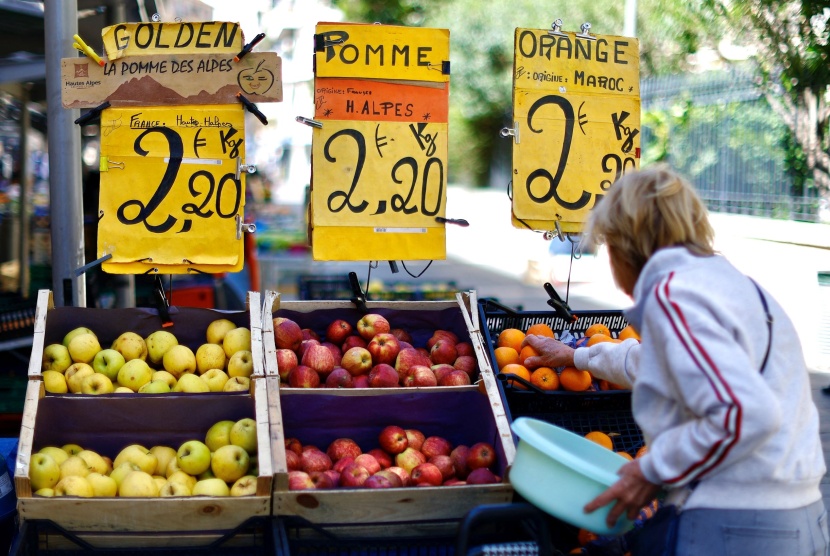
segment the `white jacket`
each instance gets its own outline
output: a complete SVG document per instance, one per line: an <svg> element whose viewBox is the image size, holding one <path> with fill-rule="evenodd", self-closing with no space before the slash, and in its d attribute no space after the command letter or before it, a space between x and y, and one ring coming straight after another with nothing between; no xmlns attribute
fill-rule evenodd
<svg viewBox="0 0 830 556"><path fill-rule="evenodd" d="M670 489L669 502L678 499L683 487L699 480L686 503L685 508L760 509L794 509L822 499L819 484L826 470L820 438L818 413L811 396L809 377L796 329L779 304L767 292L763 292L774 320L770 353L762 374L760 368L770 339L762 302L753 282L720 256L699 257L681 247L662 249L653 255L641 273L634 289L635 305L624 314L641 335L642 345L631 339L620 344L604 343L575 351L575 365L619 384L633 385L632 411L650 449L639 461L647 479Z"/></svg>

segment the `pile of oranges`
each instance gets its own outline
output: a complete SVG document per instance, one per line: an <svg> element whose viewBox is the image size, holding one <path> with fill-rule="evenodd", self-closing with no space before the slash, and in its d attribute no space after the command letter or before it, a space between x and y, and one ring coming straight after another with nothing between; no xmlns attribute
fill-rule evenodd
<svg viewBox="0 0 830 556"><path fill-rule="evenodd" d="M517 328L506 328L499 333L494 353L496 366L501 373L514 375L523 379L544 391L560 390L579 392L595 389L606 390L619 388L606 381L601 381L596 385L590 372L572 367L565 367L558 371L549 367L539 367L531 368L525 363L528 357L539 355L530 345L522 346L522 342L527 335L538 335L556 339L556 333L546 323L537 323L530 326L524 331ZM622 329L617 338L613 338L606 324L596 323L587 328L584 335L587 340L585 345L591 346L601 342L611 342L618 343L629 338L641 339L630 324ZM528 389L520 381L513 381L513 387L519 389Z"/></svg>

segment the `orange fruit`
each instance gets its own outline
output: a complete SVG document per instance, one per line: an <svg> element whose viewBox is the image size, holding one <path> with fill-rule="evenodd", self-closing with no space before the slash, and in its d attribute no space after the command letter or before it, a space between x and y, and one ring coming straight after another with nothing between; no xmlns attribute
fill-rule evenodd
<svg viewBox="0 0 830 556"><path fill-rule="evenodd" d="M513 328L507 328L500 333L497 340L497 347L512 347L518 354L521 350L521 345L526 335L523 331Z"/></svg>
<svg viewBox="0 0 830 556"><path fill-rule="evenodd" d="M584 546L598 538L598 535L583 528L578 531L577 537L577 541L580 546Z"/></svg>
<svg viewBox="0 0 830 556"><path fill-rule="evenodd" d="M506 365L512 363L519 363L519 353L512 347L503 346L495 348L494 353L498 369L501 370Z"/></svg>
<svg viewBox="0 0 830 556"><path fill-rule="evenodd" d="M500 371L505 374L512 374L528 381L530 381L531 373L527 368L520 364L515 363L507 365ZM514 388L527 390L526 386L517 381L510 381Z"/></svg>
<svg viewBox="0 0 830 556"><path fill-rule="evenodd" d="M636 452L635 454L635 458L638 458L643 456L647 453L648 449L646 445L645 444L639 448Z"/></svg>
<svg viewBox="0 0 830 556"><path fill-rule="evenodd" d="M537 335L555 338L556 336L554 332L548 324L542 323L537 323L530 326L526 331L526 335Z"/></svg>
<svg viewBox="0 0 830 556"><path fill-rule="evenodd" d="M599 389L603 391L614 390L627 390L622 386L617 384L603 379L599 381Z"/></svg>
<svg viewBox="0 0 830 556"><path fill-rule="evenodd" d="M518 358L518 363L530 369L530 367L524 361L529 357L535 356L539 355L537 351L530 345L525 345L519 353Z"/></svg>
<svg viewBox="0 0 830 556"><path fill-rule="evenodd" d="M613 450L613 442L610 436L603 432L599 431L591 431L585 435L585 438L594 442L610 450Z"/></svg>
<svg viewBox="0 0 830 556"><path fill-rule="evenodd" d="M597 344L601 342L612 342L615 340L608 335L598 332L593 334L589 337L586 345L589 347Z"/></svg>
<svg viewBox="0 0 830 556"><path fill-rule="evenodd" d="M620 340L625 340L631 338L638 340L636 341L641 341L640 335L638 333L633 327L632 325L628 325L620 331L619 336L618 336Z"/></svg>
<svg viewBox="0 0 830 556"><path fill-rule="evenodd" d="M611 333L609 329L606 325L599 323L595 323L587 328L585 332L585 336L590 338L592 336L597 333L606 335L606 336L610 337Z"/></svg>
<svg viewBox="0 0 830 556"><path fill-rule="evenodd" d="M628 460L633 460L634 458L628 453L624 451L617 451L616 453L621 456Z"/></svg>
<svg viewBox="0 0 830 556"><path fill-rule="evenodd" d="M557 390L559 387L559 378L556 372L552 369L548 367L539 367L532 372L530 378L530 382L542 390Z"/></svg>
<svg viewBox="0 0 830 556"><path fill-rule="evenodd" d="M592 383L592 377L588 371L580 370L574 367L565 367L560 373L559 377L561 386L564 390L571 391L585 391L589 389Z"/></svg>

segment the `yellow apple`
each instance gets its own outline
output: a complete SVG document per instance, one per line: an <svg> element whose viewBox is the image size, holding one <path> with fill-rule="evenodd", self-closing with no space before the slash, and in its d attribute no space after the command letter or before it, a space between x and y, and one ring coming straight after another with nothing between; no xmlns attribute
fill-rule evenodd
<svg viewBox="0 0 830 556"><path fill-rule="evenodd" d="M54 370L47 370L42 372L42 378L46 392L54 394L64 394L68 392L68 386L64 374Z"/></svg>
<svg viewBox="0 0 830 556"><path fill-rule="evenodd" d="M116 381L118 372L125 362L123 355L118 351L111 348L103 349L97 353L93 360L92 365L93 369L97 372L106 375L112 381Z"/></svg>
<svg viewBox="0 0 830 556"><path fill-rule="evenodd" d="M118 378L117 382L121 386L129 388L133 392L137 392L142 386L150 381L154 372L145 361L141 359L130 359L121 368L118 373Z"/></svg>
<svg viewBox="0 0 830 556"><path fill-rule="evenodd" d="M50 456L59 466L68 459L69 455L66 451L59 447L55 446L46 446L37 451L37 453L45 454Z"/></svg>
<svg viewBox="0 0 830 556"><path fill-rule="evenodd" d="M257 490L257 477L253 475L245 475L233 483L232 487L230 489L230 496L252 496L256 494Z"/></svg>
<svg viewBox="0 0 830 556"><path fill-rule="evenodd" d="M230 490L226 482L216 477L198 481L192 490L192 496L198 496L200 495L207 496L221 497L230 495Z"/></svg>
<svg viewBox="0 0 830 556"><path fill-rule="evenodd" d="M81 392L84 394L98 395L103 394L108 394L114 392L114 387L112 382L106 375L95 372L91 375L84 376L81 382Z"/></svg>
<svg viewBox="0 0 830 556"><path fill-rule="evenodd" d="M186 484L179 482L172 482L168 480L160 489L159 494L160 497L168 497L191 496L191 489Z"/></svg>
<svg viewBox="0 0 830 556"><path fill-rule="evenodd" d="M237 327L227 332L223 340L223 348L227 357L230 358L238 351L246 350L251 351L251 334L249 329L245 327Z"/></svg>
<svg viewBox="0 0 830 556"><path fill-rule="evenodd" d="M93 488L89 481L85 477L73 475L71 476L63 477L54 488L54 492L55 496L67 496L90 497L94 496Z"/></svg>
<svg viewBox="0 0 830 556"><path fill-rule="evenodd" d="M96 452L89 450L83 450L74 457L79 457L84 460L92 471L100 474L107 475L111 470L110 466L104 458Z"/></svg>
<svg viewBox="0 0 830 556"><path fill-rule="evenodd" d="M171 374L178 380L185 374L196 372L196 359L195 355L191 349L184 345L179 344L172 347L166 351L163 357L163 363L164 369Z"/></svg>
<svg viewBox="0 0 830 556"><path fill-rule="evenodd" d="M77 327L67 333L64 337L61 344L68 347L71 340L76 336L82 334L90 334L95 335L95 333L90 329L86 327Z"/></svg>
<svg viewBox="0 0 830 556"><path fill-rule="evenodd" d="M253 374L254 366L252 351L247 350L240 350L233 354L228 362L228 376L232 378L237 377L249 377Z"/></svg>
<svg viewBox="0 0 830 556"><path fill-rule="evenodd" d="M159 487L152 475L144 471L131 471L124 476L118 488L118 495L121 497L158 497L159 493Z"/></svg>
<svg viewBox="0 0 830 556"><path fill-rule="evenodd" d="M250 378L246 377L233 377L228 380L223 387L223 392L229 392L248 391L250 388Z"/></svg>
<svg viewBox="0 0 830 556"><path fill-rule="evenodd" d="M137 444L133 444L127 446L120 451L113 462L113 467L117 467L126 462L131 462L137 465L143 471L148 474L152 474L156 469L158 461L156 456L144 446Z"/></svg>
<svg viewBox="0 0 830 556"><path fill-rule="evenodd" d="M145 384L140 387L138 393L147 394L156 394L167 393L171 392L171 389L167 382L160 380L152 380Z"/></svg>
<svg viewBox="0 0 830 556"><path fill-rule="evenodd" d="M209 343L221 345L225 336L228 331L235 329L238 325L227 319L218 319L211 322L208 326L206 332L206 341Z"/></svg>
<svg viewBox="0 0 830 556"><path fill-rule="evenodd" d="M175 386L176 382L176 378L168 372L163 370L159 370L154 372L151 378L151 381L160 380L166 382L171 389Z"/></svg>
<svg viewBox="0 0 830 556"><path fill-rule="evenodd" d="M101 349L98 339L94 334L79 334L71 339L67 348L73 362L78 363L91 363L96 355Z"/></svg>
<svg viewBox="0 0 830 556"><path fill-rule="evenodd" d="M154 481L155 481L156 485L160 492L167 482L167 481L166 477L156 475L152 475Z"/></svg>
<svg viewBox="0 0 830 556"><path fill-rule="evenodd" d="M120 485L124 477L131 472L136 471L141 471L140 467L134 463L129 461L127 461L115 466L109 476L115 480L118 485Z"/></svg>
<svg viewBox="0 0 830 556"><path fill-rule="evenodd" d="M73 393L82 393L82 382L85 377L94 374L94 371L92 367L86 363L79 362L77 363L73 363L64 373L69 391Z"/></svg>
<svg viewBox="0 0 830 556"><path fill-rule="evenodd" d="M179 469L190 475L197 476L210 468L211 453L209 448L203 442L196 440L190 440L183 443L177 451L177 457L176 459Z"/></svg>
<svg viewBox="0 0 830 556"><path fill-rule="evenodd" d="M231 444L240 446L246 450L249 455L257 455L257 433L256 422L251 418L244 418L235 422L229 433L229 437Z"/></svg>
<svg viewBox="0 0 830 556"><path fill-rule="evenodd" d="M211 460L211 469L214 475L227 483L233 483L248 472L250 461L247 451L242 447L232 444L228 444L217 449L213 454Z"/></svg>
<svg viewBox="0 0 830 556"><path fill-rule="evenodd" d="M230 444L230 432L235 423L233 420L222 420L211 426L206 433L205 442L211 452L216 452L217 449L223 446Z"/></svg>
<svg viewBox="0 0 830 556"><path fill-rule="evenodd" d="M32 490L39 490L45 488L53 488L59 481L61 477L61 470L60 466L50 455L43 453L37 453L32 455L29 466L29 477Z"/></svg>
<svg viewBox="0 0 830 556"><path fill-rule="evenodd" d="M61 447L69 456L76 455L84 450L80 445L72 443L68 443Z"/></svg>
<svg viewBox="0 0 830 556"><path fill-rule="evenodd" d="M186 485L189 491L196 485L197 479L181 470L177 470L170 474L167 478L168 482L180 483Z"/></svg>
<svg viewBox="0 0 830 556"><path fill-rule="evenodd" d="M114 341L111 347L120 352L126 361L137 359L146 360L148 353L146 342L141 336L133 332L124 332Z"/></svg>
<svg viewBox="0 0 830 556"><path fill-rule="evenodd" d="M150 448L150 453L156 457L157 465L153 473L155 475L165 475L167 467L170 461L176 459L176 450L171 447L162 445L157 445Z"/></svg>
<svg viewBox="0 0 830 556"><path fill-rule="evenodd" d="M117 495L118 485L114 479L107 475L94 472L85 477L92 487L94 497L114 497Z"/></svg>
<svg viewBox="0 0 830 556"><path fill-rule="evenodd" d="M150 362L157 366L161 363L164 355L168 349L178 344L178 340L174 334L165 330L157 330L149 335L145 340L148 352L148 358Z"/></svg>
<svg viewBox="0 0 830 556"><path fill-rule="evenodd" d="M43 488L39 489L33 493L35 496L48 497L54 497L55 493L53 488Z"/></svg>
<svg viewBox="0 0 830 556"><path fill-rule="evenodd" d="M227 361L227 357L222 346L214 343L206 343L199 346L195 354L198 373L203 374L211 369L224 369Z"/></svg>
<svg viewBox="0 0 830 556"><path fill-rule="evenodd" d="M45 372L50 370L62 373L73 363L71 356L67 347L62 344L49 344L43 351L41 370Z"/></svg>
<svg viewBox="0 0 830 556"><path fill-rule="evenodd" d="M72 455L60 465L61 474L61 478L64 478L68 476L76 476L85 477L93 470L84 459L77 455Z"/></svg>
<svg viewBox="0 0 830 556"><path fill-rule="evenodd" d="M191 373L187 373L179 377L175 387L172 390L172 392L197 393L206 393L211 391L206 381L199 376Z"/></svg>
<svg viewBox="0 0 830 556"><path fill-rule="evenodd" d="M228 375L223 370L217 369L211 369L200 376L200 379L204 380L208 385L210 392L222 392L226 383L229 379Z"/></svg>

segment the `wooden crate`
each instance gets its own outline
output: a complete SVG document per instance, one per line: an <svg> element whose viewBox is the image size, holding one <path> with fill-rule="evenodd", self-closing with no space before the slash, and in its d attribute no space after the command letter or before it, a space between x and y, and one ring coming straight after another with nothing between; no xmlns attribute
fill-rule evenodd
<svg viewBox="0 0 830 556"><path fill-rule="evenodd" d="M274 470L271 455L266 386L264 379L254 379L249 393L205 394L176 394L149 396L46 396L42 381L29 381L14 476L18 505L20 520L50 520L98 548L141 546L195 546L208 544L253 517L270 515L272 483ZM203 439L211 424L223 419L237 420L246 417L254 418L257 422L259 475L256 495L243 497L93 498L33 496L28 474L31 455L43 446L75 443L113 458L123 446L136 443L149 447L160 444L176 448L187 439Z"/></svg>

